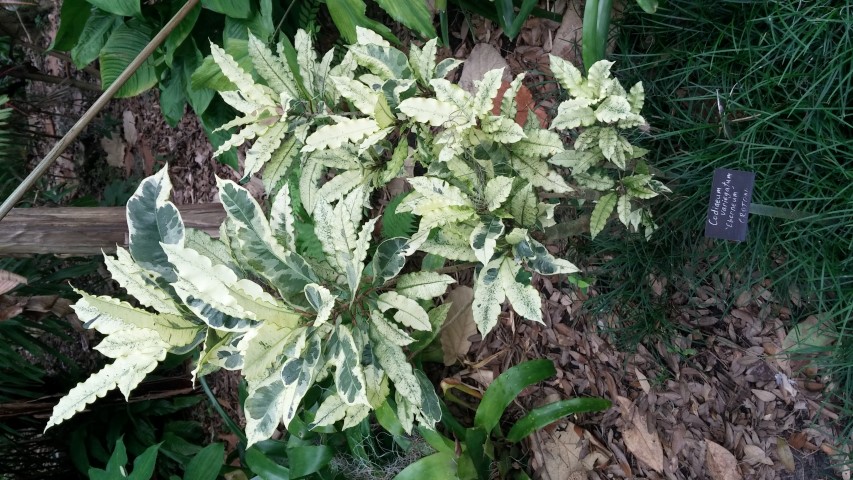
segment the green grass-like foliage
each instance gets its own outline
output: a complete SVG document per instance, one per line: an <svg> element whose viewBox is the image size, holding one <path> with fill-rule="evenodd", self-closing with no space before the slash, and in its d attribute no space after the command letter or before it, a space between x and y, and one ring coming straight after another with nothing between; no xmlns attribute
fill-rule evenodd
<svg viewBox="0 0 853 480"><path fill-rule="evenodd" d="M73 389L57 406L47 427L63 421L116 386L125 396L169 353L187 352L204 344L193 375L202 376L218 369L241 370L249 385L245 407L248 444L264 440L304 411L313 429L341 422L343 430L357 425L374 409L384 410L409 433L415 421L431 429L441 416L438 398L428 378L410 364L406 348L434 338L449 309L432 303L455 280L440 271L403 272L409 256L419 251L481 266L474 288L474 318L483 336L493 329L506 299L522 317L541 322L541 303L528 271L549 275L578 272L573 263L555 257L530 234L554 223L553 205L538 201L537 191L568 192L577 189L601 193L591 221L601 227L614 213L629 228L654 227L640 200L666 190L648 174L640 149L632 146L619 132L641 125L642 88L639 84L626 91L610 74L611 63L596 64L586 79L570 64L552 57L552 69L573 98L561 104L551 130L535 122L517 125L515 97L524 75L518 76L498 101L501 71L488 72L472 94L443 79L460 61L435 62L436 40L412 48L408 56L369 30L358 29L358 39L335 66L333 50L318 58L309 36L302 30L272 51L263 41L250 35L247 46L253 72L244 68L225 50L212 44L212 56L234 90L221 91L222 98L241 113L224 128L239 128L216 154L254 140L246 155L245 176L261 171L271 200L268 214L238 183L219 181L219 196L227 214L218 241L184 226L179 211L169 200L170 184L165 170L143 181L128 203L129 248L105 259L112 276L147 309L84 293L74 309L86 326L107 335L97 349L116 361ZM403 175L403 164L410 159L427 173L406 179L413 189L394 210L412 214L419 222L413 235L375 240L377 218L366 218L372 191ZM567 151L557 130L587 127ZM298 246L312 224L311 241L322 249L308 254ZM314 384L323 388L309 406L301 403ZM573 169L571 177L562 177L548 162ZM419 148L411 150L405 138L415 137ZM288 179L298 173L297 193Z"/></svg>

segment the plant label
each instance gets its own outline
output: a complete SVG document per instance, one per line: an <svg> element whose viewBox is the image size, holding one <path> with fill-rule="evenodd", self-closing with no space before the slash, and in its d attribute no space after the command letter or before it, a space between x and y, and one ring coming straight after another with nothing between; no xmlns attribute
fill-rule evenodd
<svg viewBox="0 0 853 480"><path fill-rule="evenodd" d="M741 242L747 238L748 218L755 178L755 173L725 169L715 169L710 195L705 230L705 237L736 241Z"/></svg>

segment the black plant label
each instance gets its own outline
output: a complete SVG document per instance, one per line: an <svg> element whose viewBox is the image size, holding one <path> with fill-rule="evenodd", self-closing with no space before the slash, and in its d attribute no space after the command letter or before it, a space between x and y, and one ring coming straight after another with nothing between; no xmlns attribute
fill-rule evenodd
<svg viewBox="0 0 853 480"><path fill-rule="evenodd" d="M740 242L746 240L748 227L748 218L755 177L753 172L724 169L715 169L709 200L709 204L705 226L705 237L736 241Z"/></svg>

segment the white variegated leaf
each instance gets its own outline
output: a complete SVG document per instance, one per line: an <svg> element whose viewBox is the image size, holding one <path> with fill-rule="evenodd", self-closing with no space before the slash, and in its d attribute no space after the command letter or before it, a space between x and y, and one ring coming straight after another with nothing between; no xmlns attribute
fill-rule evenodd
<svg viewBox="0 0 853 480"><path fill-rule="evenodd" d="M615 184L612 178L601 172L593 170L588 172L575 174L573 177L580 186L600 191L606 191L612 189Z"/></svg>
<svg viewBox="0 0 853 480"><path fill-rule="evenodd" d="M284 399L284 392L286 388L279 375L271 375L262 384L254 385L250 389L244 405L246 424L247 447L270 438L281 422Z"/></svg>
<svg viewBox="0 0 853 480"><path fill-rule="evenodd" d="M499 273L504 259L499 258L488 263L481 271L474 285L474 297L472 305L473 316L478 329L483 337L489 333L497 323L505 297L502 284L499 278Z"/></svg>
<svg viewBox="0 0 853 480"><path fill-rule="evenodd" d="M418 380L413 371L411 365L401 347L392 343L381 337L371 335L374 356L388 377L394 385L397 393L415 404L419 403L422 397Z"/></svg>
<svg viewBox="0 0 853 480"><path fill-rule="evenodd" d="M351 331L347 325L339 325L335 328L332 338L328 341L332 356L330 360L335 366L335 383L338 394L347 405L353 405L360 404L369 405L366 394L366 388L363 370L361 364L361 351L357 347Z"/></svg>
<svg viewBox="0 0 853 480"><path fill-rule="evenodd" d="M483 264L488 264L495 252L497 241L504 232L504 225L500 219L495 218L486 223L480 222L472 231L469 242L479 262Z"/></svg>
<svg viewBox="0 0 853 480"><path fill-rule="evenodd" d="M381 312L373 310L370 317L371 321L371 328L374 334L382 337L387 341L399 346L404 346L414 342L414 339L393 323L387 320Z"/></svg>
<svg viewBox="0 0 853 480"><path fill-rule="evenodd" d="M471 207L472 204L469 198L458 188L449 184L443 180L433 177L414 177L407 179L414 189L423 196L423 199L432 200L444 206L458 206ZM408 198L402 203L408 203ZM416 196L411 198L415 200Z"/></svg>
<svg viewBox="0 0 853 480"><path fill-rule="evenodd" d="M319 193L319 188L318 184L323 174L323 164L310 158L303 167L299 182L299 191L302 204L308 214L312 215L320 198Z"/></svg>
<svg viewBox="0 0 853 480"><path fill-rule="evenodd" d="M520 268L511 258L504 258L500 270L500 277L499 281L503 290L504 295L509 299L514 311L529 320L542 323L541 300L538 292L534 287L529 284L518 283L517 278Z"/></svg>
<svg viewBox="0 0 853 480"><path fill-rule="evenodd" d="M282 122L278 122L265 131L253 144L246 154L243 179L246 179L260 171L263 167L272 157L274 152L280 147L288 127L286 123Z"/></svg>
<svg viewBox="0 0 853 480"><path fill-rule="evenodd" d="M314 284L309 284L305 286L305 295L310 305L317 313L314 322L314 327L327 322L334 307L336 297L326 288L320 285Z"/></svg>
<svg viewBox="0 0 853 480"><path fill-rule="evenodd" d="M417 302L394 291L389 291L378 296L377 303L378 308L383 312L393 309L395 309L394 319L400 323L410 328L423 331L430 331L431 327L428 314Z"/></svg>
<svg viewBox="0 0 853 480"><path fill-rule="evenodd" d="M157 359L158 361L163 359L170 346L169 344L161 340L158 334L154 329L138 328L128 328L117 331L105 337L95 349L107 357L115 359L136 355L148 357Z"/></svg>
<svg viewBox="0 0 853 480"><path fill-rule="evenodd" d="M113 279L131 295L139 301L142 305L153 308L159 312L179 315L180 311L170 293L157 283L155 275L145 270L134 262L129 252L121 247L117 247L117 257L114 258L105 254L104 259L107 268Z"/></svg>
<svg viewBox="0 0 853 480"><path fill-rule="evenodd" d="M371 29L356 25L356 44L361 45L376 45L382 47L390 48L391 44L380 35Z"/></svg>
<svg viewBox="0 0 853 480"><path fill-rule="evenodd" d="M453 58L446 58L437 64L432 78L439 79L443 79L452 71L462 65L464 61Z"/></svg>
<svg viewBox="0 0 853 480"><path fill-rule="evenodd" d="M340 173L324 184L318 191L318 196L328 203L332 203L344 197L364 182L365 178L365 174L360 168L355 170L348 170Z"/></svg>
<svg viewBox="0 0 853 480"><path fill-rule="evenodd" d="M416 79L424 86L428 86L436 67L435 58L437 51L437 39L435 38L428 41L422 49L413 44L410 46L409 55L409 63Z"/></svg>
<svg viewBox="0 0 853 480"><path fill-rule="evenodd" d="M93 374L85 381L77 384L68 394L61 399L54 408L51 416L46 425L45 430L68 419L111 390L119 386L127 399L129 394L147 374L154 370L158 363L157 359L141 355L134 355L129 357L122 357ZM162 357L165 357L165 350Z"/></svg>
<svg viewBox="0 0 853 480"><path fill-rule="evenodd" d="M227 140L221 144L213 154L214 158L236 147L238 147L264 133L269 129L269 126L259 123L252 123L234 134Z"/></svg>
<svg viewBox="0 0 853 480"><path fill-rule="evenodd" d="M337 393L331 393L319 406L314 416L314 420L312 424L312 428L327 426L331 425L343 419L346 415L348 410L348 406Z"/></svg>
<svg viewBox="0 0 853 480"><path fill-rule="evenodd" d="M434 272L423 271L421 272L415 272L399 276L396 285L396 292L410 298L418 300L431 300L436 297L443 295L450 284L455 283L454 279L448 275Z"/></svg>
<svg viewBox="0 0 853 480"><path fill-rule="evenodd" d="M317 54L313 46L313 43L308 33L300 28L295 35L293 44L296 51L297 62L304 86L315 99L321 95L314 88L316 83L315 79L315 75L318 71L317 60Z"/></svg>

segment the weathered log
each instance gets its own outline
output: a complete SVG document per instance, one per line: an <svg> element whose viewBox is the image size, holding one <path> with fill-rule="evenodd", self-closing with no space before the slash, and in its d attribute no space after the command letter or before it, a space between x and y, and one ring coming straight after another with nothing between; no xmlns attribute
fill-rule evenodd
<svg viewBox="0 0 853 480"><path fill-rule="evenodd" d="M0 256L20 256L36 254L77 255L99 255L102 250L109 253L116 251L116 245L127 246L128 235L125 207L62 207L60 208L15 208L0 223ZM219 227L226 215L220 203L185 205L178 207L186 226L202 230L218 238Z"/></svg>

